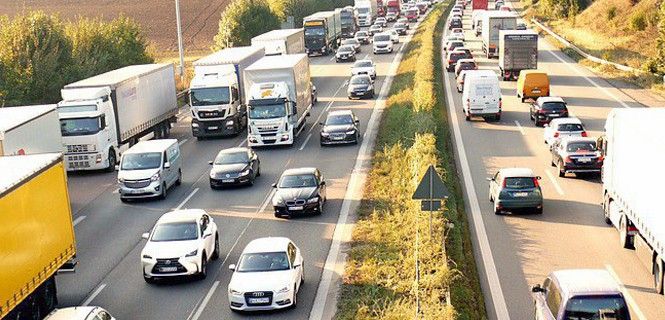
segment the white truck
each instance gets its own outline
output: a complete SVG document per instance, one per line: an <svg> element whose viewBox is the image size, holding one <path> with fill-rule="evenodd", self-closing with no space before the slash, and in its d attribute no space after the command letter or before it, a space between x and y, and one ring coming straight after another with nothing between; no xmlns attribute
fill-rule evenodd
<svg viewBox="0 0 665 320"><path fill-rule="evenodd" d="M263 47L265 50L265 55L275 55L292 54L305 53L305 46L304 33L302 28L297 29L279 29L270 31L257 36L251 39L251 45L257 47Z"/></svg>
<svg viewBox="0 0 665 320"><path fill-rule="evenodd" d="M501 30L515 30L517 25L517 16L515 12L497 11L487 11L482 18L482 51L486 54L487 58L491 58L497 56L499 51L499 34Z"/></svg>
<svg viewBox="0 0 665 320"><path fill-rule="evenodd" d="M358 25L362 27L362 26L367 27L371 26L373 22L377 15L377 5L376 0L354 0L354 7L357 13Z"/></svg>
<svg viewBox="0 0 665 320"><path fill-rule="evenodd" d="M499 69L503 80L517 80L521 70L537 69L538 65L538 34L532 30L501 30L499 34Z"/></svg>
<svg viewBox="0 0 665 320"><path fill-rule="evenodd" d="M206 137L224 136L241 134L247 124L246 107L244 103L243 76L243 70L264 56L264 49L260 47L237 47L224 49L202 58L194 62L194 76L190 83L189 92L189 97L192 115L191 127L193 135L199 139Z"/></svg>
<svg viewBox="0 0 665 320"><path fill-rule="evenodd" d="M63 146L58 115L55 104L50 105L40 105L0 108L0 156L46 153L63 153Z"/></svg>
<svg viewBox="0 0 665 320"><path fill-rule="evenodd" d="M299 130L303 127L312 107L312 86L310 80L309 59L306 54L298 54L294 55L272 56L264 57L244 70L244 86L248 93L246 94L249 124L248 129L248 146L287 145L292 145Z"/></svg>
<svg viewBox="0 0 665 320"><path fill-rule="evenodd" d="M105 169L109 171L113 171L121 152L149 134L154 134L155 139L169 136L171 124L176 122L177 106L173 64L146 64L128 66L85 79L65 86L61 91L62 100L57 106L65 152L66 167L68 171Z"/></svg>
<svg viewBox="0 0 665 320"><path fill-rule="evenodd" d="M662 182L665 178L665 172L661 168L665 160L665 150L661 146L665 138L665 132L662 125L665 120L665 110L653 108L641 108L639 109L613 109L606 120L604 136L599 140L604 157L602 172L605 222L614 225L619 231L621 244L624 248L635 249L638 258L652 274L654 287L658 293L663 293L663 271L665 255L665 215L660 211L663 207L662 196Z"/></svg>

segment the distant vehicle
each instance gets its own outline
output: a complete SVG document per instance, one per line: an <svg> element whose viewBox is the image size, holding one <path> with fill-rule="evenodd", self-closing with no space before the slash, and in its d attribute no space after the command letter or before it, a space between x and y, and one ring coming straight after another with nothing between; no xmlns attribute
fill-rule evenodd
<svg viewBox="0 0 665 320"><path fill-rule="evenodd" d="M325 121L321 123L322 127L320 134L320 146L339 144L357 144L360 139L359 120L351 110L338 110L329 112Z"/></svg>
<svg viewBox="0 0 665 320"><path fill-rule="evenodd" d="M120 198L124 203L130 199L134 199L158 197L161 199L166 199L168 189L173 186L179 186L182 182L182 157L177 139L160 139L156 140L141 141L123 153L121 158L117 178Z"/></svg>
<svg viewBox="0 0 665 320"><path fill-rule="evenodd" d="M461 59L456 62L454 73L455 71L455 76L458 77L462 71L469 70L477 70L478 68L477 64L476 64L475 60L471 59Z"/></svg>
<svg viewBox="0 0 665 320"><path fill-rule="evenodd" d="M545 97L550 95L550 81L547 73L537 70L522 70L519 74L517 82L517 87L516 94L519 99L524 103L526 99L533 98Z"/></svg>
<svg viewBox="0 0 665 320"><path fill-rule="evenodd" d="M355 49L353 45L343 45L341 46L340 46L336 53L335 58L336 62L345 61L355 61L356 59L356 53Z"/></svg>
<svg viewBox="0 0 665 320"><path fill-rule="evenodd" d="M69 308L56 309L45 317L44 320L116 320L109 312L104 309L100 307L88 306L80 306L78 307L67 307Z"/></svg>
<svg viewBox="0 0 665 320"><path fill-rule="evenodd" d="M480 22L475 26L474 31L475 36L479 37L482 33L482 22Z"/></svg>
<svg viewBox="0 0 665 320"><path fill-rule="evenodd" d="M360 43L365 44L369 44L370 42L370 34L366 31L357 31L355 35L355 39L359 41Z"/></svg>
<svg viewBox="0 0 665 320"><path fill-rule="evenodd" d="M284 217L289 218L296 215L307 214L322 214L324 205L327 201L326 194L326 181L318 168L296 168L285 170L277 183L273 184L275 191L272 199L272 203L275 217Z"/></svg>
<svg viewBox="0 0 665 320"><path fill-rule="evenodd" d="M410 29L409 20L407 17L400 17L396 22L396 23L400 23L404 24L406 29L408 30Z"/></svg>
<svg viewBox="0 0 665 320"><path fill-rule="evenodd" d="M377 15L377 5L376 1L370 0L354 0L354 8L357 13L358 25L362 27L370 26L373 20Z"/></svg>
<svg viewBox="0 0 665 320"><path fill-rule="evenodd" d="M463 16L463 9L460 7L455 7L457 8L453 8L450 14L453 16L456 15Z"/></svg>
<svg viewBox="0 0 665 320"><path fill-rule="evenodd" d="M543 132L544 142L551 147L554 142L558 139L561 139L565 137L587 137L587 133L582 123L578 118L572 117L567 117L565 118L560 118L552 119L549 124L546 124Z"/></svg>
<svg viewBox="0 0 665 320"><path fill-rule="evenodd" d="M527 30L527 28L526 24L522 22L518 22L516 26L516 30Z"/></svg>
<svg viewBox="0 0 665 320"><path fill-rule="evenodd" d="M453 52L448 52L446 61L445 62L445 66L447 71L449 72L453 72L457 63L457 61L461 59L465 59L467 56L465 52L461 51L451 51Z"/></svg>
<svg viewBox="0 0 665 320"><path fill-rule="evenodd" d="M505 11L509 12L511 11L511 7L510 7L506 5L502 5L499 9L499 11Z"/></svg>
<svg viewBox="0 0 665 320"><path fill-rule="evenodd" d="M455 50L456 48L460 48L464 47L464 42L457 40L453 40L455 41L449 41L444 49L447 52L451 52Z"/></svg>
<svg viewBox="0 0 665 320"><path fill-rule="evenodd" d="M351 69L351 75L353 76L366 74L364 75L369 75L373 81L376 77L376 71L374 63L370 60L359 60L354 63L354 64Z"/></svg>
<svg viewBox="0 0 665 320"><path fill-rule="evenodd" d="M355 50L356 54L357 53L361 52L361 42L354 38L347 38L349 39L344 39L341 44L342 46L347 45L353 46Z"/></svg>
<svg viewBox="0 0 665 320"><path fill-rule="evenodd" d="M565 101L559 97L540 97L530 105L530 117L536 126L547 124L553 119L558 118L568 117L569 113Z"/></svg>
<svg viewBox="0 0 665 320"><path fill-rule="evenodd" d="M462 20L461 18L454 18L449 21L448 29L452 30L454 28L461 28L463 27Z"/></svg>
<svg viewBox="0 0 665 320"><path fill-rule="evenodd" d="M494 6L494 10L500 10L501 7L505 5L506 4L502 1L496 1Z"/></svg>
<svg viewBox="0 0 665 320"><path fill-rule="evenodd" d="M50 105L39 105L15 107L8 107L0 108L0 156L20 155L44 153L59 153L63 152L63 142L61 132L69 129L61 126L55 104Z"/></svg>
<svg viewBox="0 0 665 320"><path fill-rule="evenodd" d="M589 173L600 174L603 163L603 159L601 154L597 147L597 142L595 138L583 138L570 137L561 139L555 141L551 148L551 153L552 157L551 162L552 166L557 167L559 173L559 177L563 177L568 173L573 173L577 175L585 174Z"/></svg>
<svg viewBox="0 0 665 320"><path fill-rule="evenodd" d="M391 41L395 44L399 43L400 40L399 35L394 29L393 30L389 30L384 33L386 33L390 35L390 37Z"/></svg>
<svg viewBox="0 0 665 320"><path fill-rule="evenodd" d="M383 27L380 25L375 25L377 24L373 25L368 29L368 32L370 36L375 36L373 35L378 34L382 32L383 32Z"/></svg>
<svg viewBox="0 0 665 320"><path fill-rule="evenodd" d="M349 99L355 99L370 98L374 98L375 92L373 85L373 81L369 75L363 74L352 76L349 82L347 93Z"/></svg>
<svg viewBox="0 0 665 320"><path fill-rule="evenodd" d="M460 94L461 93L463 92L464 84L467 72L467 70L462 70L459 74L456 79L456 84L457 90Z"/></svg>
<svg viewBox="0 0 665 320"><path fill-rule="evenodd" d="M498 78L494 72L490 70L469 70L465 76L464 87L462 97L465 120L470 121L472 117L477 116L487 119L491 118L495 121L499 121L501 117L502 101L501 90Z"/></svg>
<svg viewBox="0 0 665 320"><path fill-rule="evenodd" d="M214 160L208 162L212 167L209 176L210 187L213 189L226 186L239 185L253 185L257 177L261 175L260 168L260 160L257 154L252 149L241 147L221 150L217 155Z"/></svg>
<svg viewBox="0 0 665 320"><path fill-rule="evenodd" d="M461 31L461 28L455 28L451 31L451 35L460 39L463 41L465 41L465 36L463 31Z"/></svg>
<svg viewBox="0 0 665 320"><path fill-rule="evenodd" d="M405 35L407 34L407 30L408 28L406 24L399 22L398 22L393 25L393 30L399 35Z"/></svg>
<svg viewBox="0 0 665 320"><path fill-rule="evenodd" d="M342 33L341 10L336 10L334 11L325 11L317 12L304 18L303 19L303 25L305 44L305 52L309 55L317 54L326 55L333 52L336 49Z"/></svg>
<svg viewBox="0 0 665 320"><path fill-rule="evenodd" d="M607 270L579 269L575 270L561 270L552 272L544 281L542 287L539 283L531 289L535 305L535 319L565 320L570 319L598 319L631 320L629 310L619 285Z"/></svg>
<svg viewBox="0 0 665 320"><path fill-rule="evenodd" d="M499 57L499 69L503 80L517 80L521 71L534 69L538 69L538 35L535 31L527 30L520 31L518 30L501 30L499 33L499 49L498 53Z"/></svg>
<svg viewBox="0 0 665 320"><path fill-rule="evenodd" d="M419 10L416 8L411 8L406 11L406 18L407 18L409 22L415 22L418 20L419 14Z"/></svg>
<svg viewBox="0 0 665 320"><path fill-rule="evenodd" d="M352 6L348 6L340 9L341 29L341 34L342 38L352 38L358 29L358 22L356 16L355 10Z"/></svg>
<svg viewBox="0 0 665 320"><path fill-rule="evenodd" d="M418 1L417 3L416 1L416 6L418 9L420 14L422 15L426 13L429 6L430 5L426 2Z"/></svg>
<svg viewBox="0 0 665 320"><path fill-rule="evenodd" d="M450 42L455 41L463 41L462 39L456 36L448 35L445 39L444 50L448 50L447 49L450 44Z"/></svg>
<svg viewBox="0 0 665 320"><path fill-rule="evenodd" d="M230 309L234 311L257 311L290 308L295 308L297 304L297 295L305 279L304 270L304 263L301 251L290 239L282 237L268 237L253 240L244 248L237 263L229 265L229 269L233 271L228 287L228 297Z"/></svg>
<svg viewBox="0 0 665 320"><path fill-rule="evenodd" d="M463 28L454 28L451 30L450 31L451 34L456 33L462 33L464 32Z"/></svg>
<svg viewBox="0 0 665 320"><path fill-rule="evenodd" d="M539 183L540 177L535 175L531 169L527 168L502 168L489 179L489 199L493 204L493 212L498 215L506 211L518 209L529 209L538 214L542 214L543 210L543 195Z"/></svg>
<svg viewBox="0 0 665 320"><path fill-rule="evenodd" d="M396 12L392 12L390 11L386 14L385 18L388 22L392 22L396 20L398 16Z"/></svg>
<svg viewBox="0 0 665 320"><path fill-rule="evenodd" d="M462 59L473 59L473 54L472 56L471 50L465 47L456 47L455 49L450 52L463 52L465 55L466 56Z"/></svg>
<svg viewBox="0 0 665 320"><path fill-rule="evenodd" d="M380 25L384 28L387 27L387 19L383 17L378 17L374 23L376 25Z"/></svg>
<svg viewBox="0 0 665 320"><path fill-rule="evenodd" d="M254 37L251 40L251 47L263 47L265 50L265 55L302 54L300 53L305 53L305 46L304 33L302 28L295 29L280 29L272 30ZM258 60L259 57L253 60ZM242 72L240 69L238 72Z"/></svg>
<svg viewBox="0 0 665 320"><path fill-rule="evenodd" d="M503 30L514 30L517 23L517 14L513 12L489 11L482 15L483 19L482 26L482 49L488 59L498 56L500 43L499 39L500 31Z"/></svg>
<svg viewBox="0 0 665 320"><path fill-rule="evenodd" d="M141 265L144 280L148 283L152 283L161 278L196 275L199 279L205 279L207 275L207 265L212 260L218 260L220 253L218 228L212 217L205 211L201 209L188 209L184 210L177 210L165 213L158 219L150 233L145 233L141 236L148 241L141 252Z"/></svg>
<svg viewBox="0 0 665 320"><path fill-rule="evenodd" d="M452 11L458 12L462 13L464 9L464 6L460 3L456 3L453 7Z"/></svg>
<svg viewBox="0 0 665 320"><path fill-rule="evenodd" d="M373 36L373 54L386 53L393 53L393 41L390 34L381 33Z"/></svg>

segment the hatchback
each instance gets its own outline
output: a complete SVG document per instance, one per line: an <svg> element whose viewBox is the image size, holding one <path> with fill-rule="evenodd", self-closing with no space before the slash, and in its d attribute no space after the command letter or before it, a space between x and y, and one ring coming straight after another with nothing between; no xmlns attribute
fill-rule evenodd
<svg viewBox="0 0 665 320"><path fill-rule="evenodd" d="M527 168L505 168L499 170L495 175L488 179L489 183L489 199L493 204L493 210L496 215L515 209L530 209L538 214L542 214L543 210L543 198L541 189L539 183L540 177L535 175L531 169Z"/></svg>
<svg viewBox="0 0 665 320"><path fill-rule="evenodd" d="M552 147L551 153L552 153L551 165L558 168L559 177L563 177L568 173L573 173L577 175L590 173L595 174L600 174L603 164L604 159L597 147L597 141L593 138L584 138L571 137L555 141Z"/></svg>
<svg viewBox="0 0 665 320"><path fill-rule="evenodd" d="M556 140L565 137L587 137L587 133L582 123L578 118L572 117L567 117L565 118L557 118L550 121L550 123L545 125L545 130L543 131L544 141L547 144L551 146Z"/></svg>

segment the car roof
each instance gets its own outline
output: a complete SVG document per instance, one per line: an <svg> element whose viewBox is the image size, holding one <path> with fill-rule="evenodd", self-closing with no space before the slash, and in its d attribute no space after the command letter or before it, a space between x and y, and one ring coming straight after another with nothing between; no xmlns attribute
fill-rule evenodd
<svg viewBox="0 0 665 320"><path fill-rule="evenodd" d="M218 153L222 154L222 153L226 154L230 153L247 152L249 151L249 148L245 147L234 147L232 148L223 149Z"/></svg>
<svg viewBox="0 0 665 320"><path fill-rule="evenodd" d="M351 50L355 50L353 46L351 45L343 45L339 47L339 49L346 48L347 48Z"/></svg>
<svg viewBox="0 0 665 320"><path fill-rule="evenodd" d="M258 238L253 240L246 245L242 253L244 254L249 253L274 252L283 252L287 251L288 243L292 242L289 238L283 237L266 237L262 238Z"/></svg>
<svg viewBox="0 0 665 320"><path fill-rule="evenodd" d="M528 168L501 168L500 171L503 177L535 177L535 175L532 169Z"/></svg>
<svg viewBox="0 0 665 320"><path fill-rule="evenodd" d="M463 47L457 47L452 50L452 52L453 52L464 51L462 52L470 51L470 49L466 47L462 46Z"/></svg>
<svg viewBox="0 0 665 320"><path fill-rule="evenodd" d="M328 114L328 116L339 115L348 115L352 116L353 114L353 112L351 110L347 109L342 109L344 110L338 110L330 111Z"/></svg>
<svg viewBox="0 0 665 320"><path fill-rule="evenodd" d="M155 140L141 141L136 144L122 154L129 154L151 152L162 152L175 143L175 144L179 143L177 139L159 139Z"/></svg>
<svg viewBox="0 0 665 320"><path fill-rule="evenodd" d="M368 59L359 59L361 60L357 60L354 64L355 65L356 63L367 62L372 63L372 60Z"/></svg>
<svg viewBox="0 0 665 320"><path fill-rule="evenodd" d="M296 168L288 169L283 172L282 176L290 175L309 174L313 174L316 172L317 168L313 167L302 167L300 168Z"/></svg>
<svg viewBox="0 0 665 320"><path fill-rule="evenodd" d="M563 118L556 118L551 120L550 123L551 124L582 124L581 120L575 117L567 117Z"/></svg>
<svg viewBox="0 0 665 320"><path fill-rule="evenodd" d="M59 309L56 309L49 314L45 319L52 320L83 320L87 318L94 310L99 308L94 306L80 306L76 307L71 307Z"/></svg>
<svg viewBox="0 0 665 320"><path fill-rule="evenodd" d="M540 97L535 101L540 104L544 103L553 102L561 102L565 103L565 102L562 97L549 96L547 97Z"/></svg>
<svg viewBox="0 0 665 320"><path fill-rule="evenodd" d="M552 272L550 276L558 285L563 295L570 297L575 295L584 294L614 293L619 294L621 293L620 287L616 281L607 270L601 269L570 269L566 270L560 270Z"/></svg>
<svg viewBox="0 0 665 320"><path fill-rule="evenodd" d="M182 209L180 210L176 210L168 212L164 214L159 218L157 222L158 224L165 223L188 222L196 222L198 218L202 215L206 213L203 209Z"/></svg>

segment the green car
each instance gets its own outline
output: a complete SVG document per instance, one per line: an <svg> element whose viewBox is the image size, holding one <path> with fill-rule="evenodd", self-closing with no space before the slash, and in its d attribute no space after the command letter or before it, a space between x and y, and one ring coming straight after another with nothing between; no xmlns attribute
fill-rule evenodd
<svg viewBox="0 0 665 320"><path fill-rule="evenodd" d="M538 214L542 214L543 210L543 198L541 189L539 185L539 181L541 177L535 175L531 169L527 168L505 168L500 170L492 177L487 179L489 182L489 199L493 204L493 210L496 215L516 209L530 209Z"/></svg>

